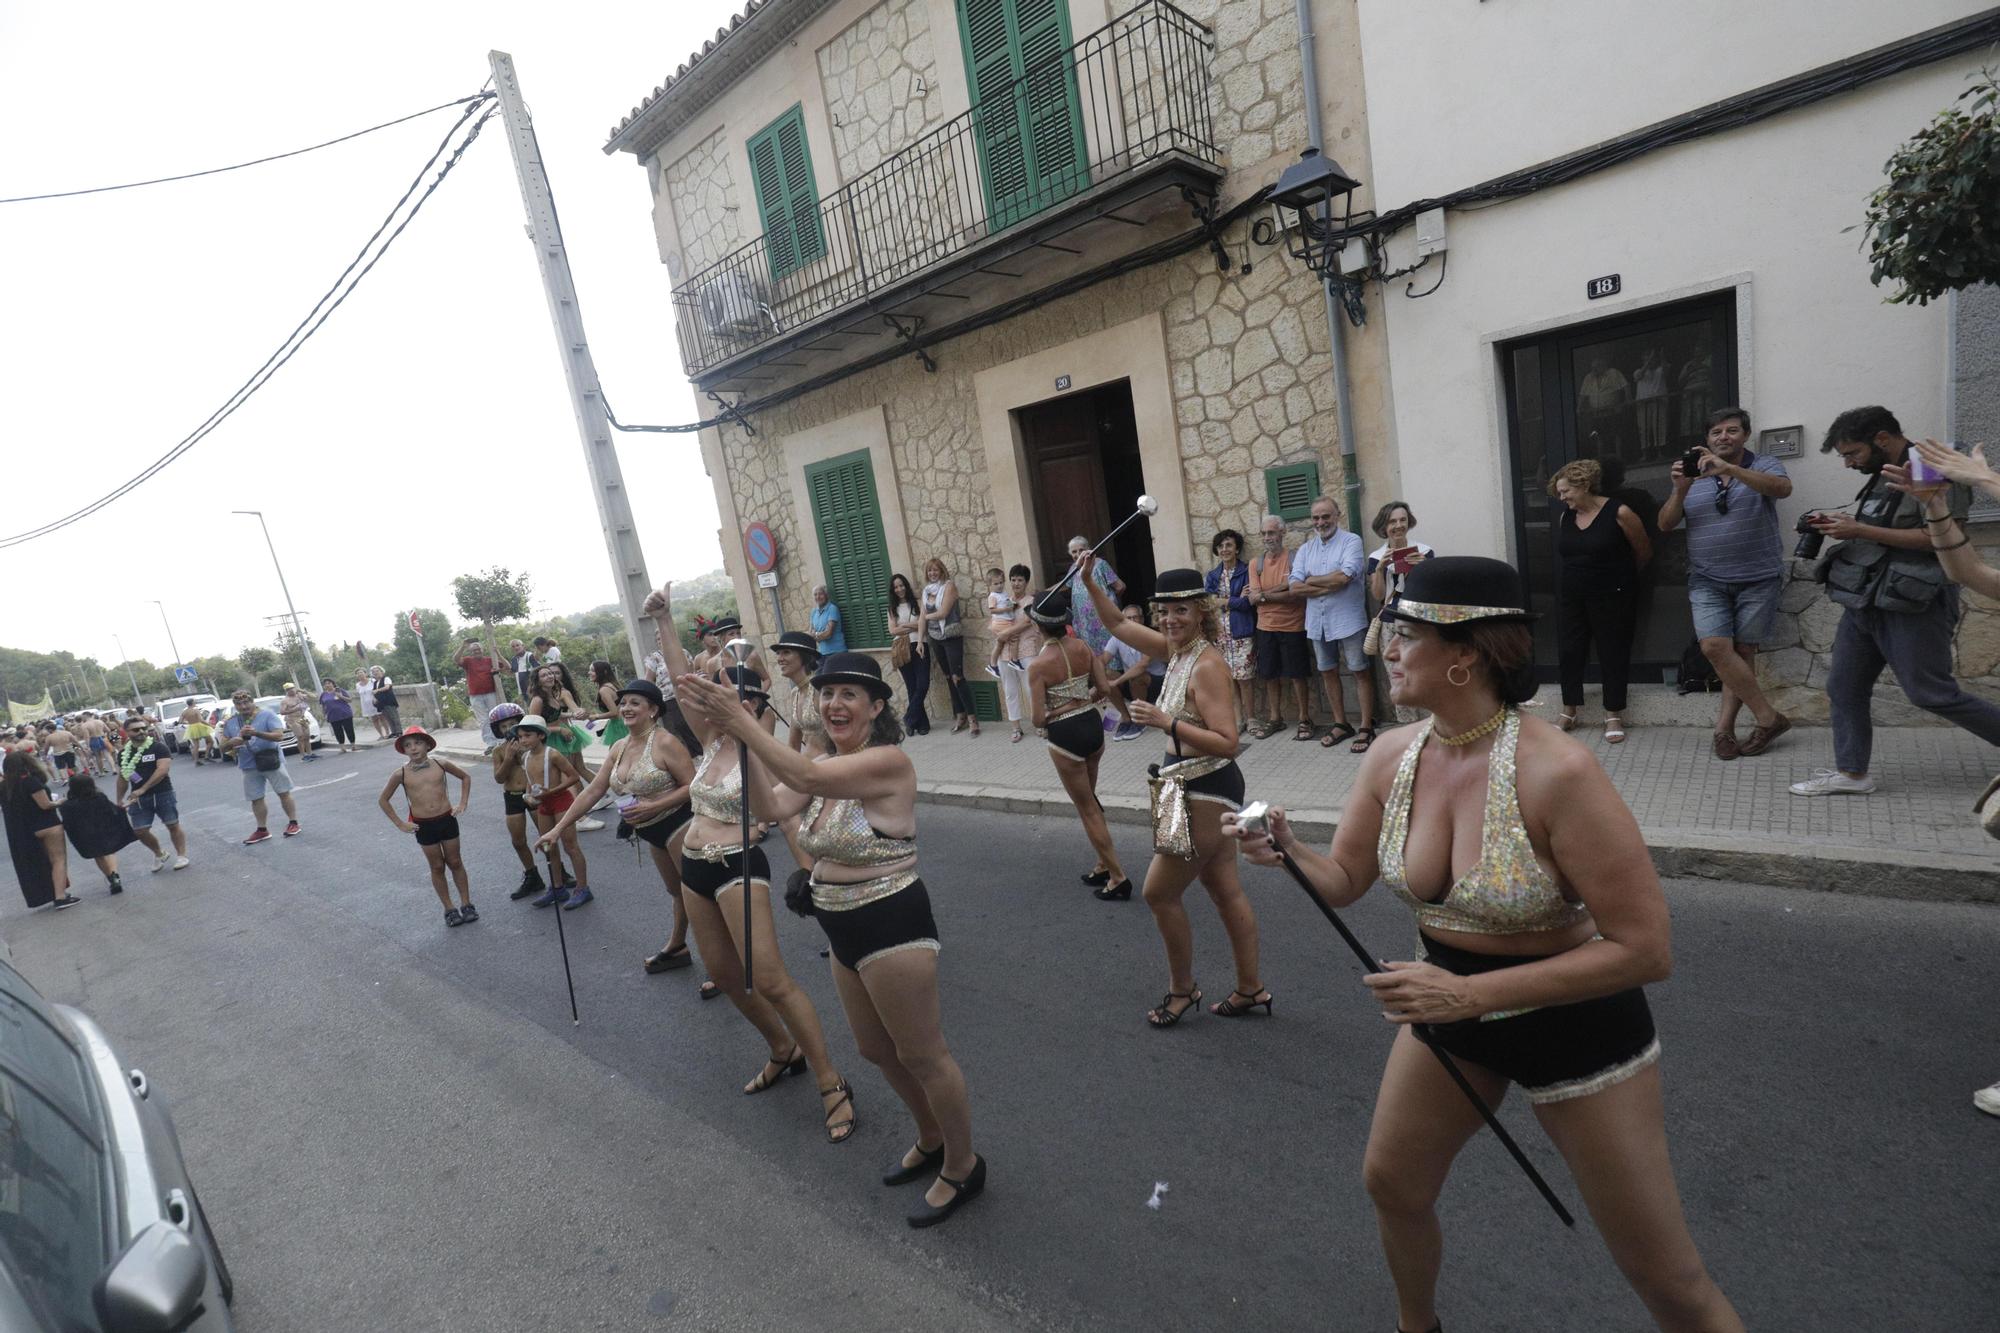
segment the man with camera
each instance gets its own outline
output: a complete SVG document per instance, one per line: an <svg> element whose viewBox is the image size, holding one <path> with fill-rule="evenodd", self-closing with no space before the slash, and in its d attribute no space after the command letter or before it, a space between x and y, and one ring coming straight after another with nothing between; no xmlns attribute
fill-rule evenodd
<svg viewBox="0 0 2000 1333"><path fill-rule="evenodd" d="M1748 447L1751 424L1747 411L1727 406L1708 416L1705 442L1677 461L1671 471L1672 491L1658 513L1658 529L1665 534L1686 522L1689 596L1695 630L1703 654L1724 685L1715 724L1713 754L1720 760L1759 755L1792 724L1774 709L1756 681L1755 660L1758 648L1771 629L1783 584L1783 556L1775 504L1792 493L1792 484L1782 463L1756 455ZM1741 709L1748 705L1755 722L1748 739L1738 742L1735 726Z"/></svg>
<svg viewBox="0 0 2000 1333"><path fill-rule="evenodd" d="M1839 543L1822 560L1816 572L1831 599L1845 608L1836 636L1827 685L1837 766L1789 787L1794 795L1864 794L1876 790L1869 769L1872 736L1871 699L1873 687L1886 665L1912 704L1946 718L1992 744L2000 744L2000 708L1966 693L1952 674L1952 638L1959 614L1959 598L1933 551L1922 500L1886 485L1880 474L1885 465L1906 465L1911 447L1896 417L1884 407L1870 406L1843 412L1830 426L1821 451L1838 452L1847 468L1869 475L1851 515L1815 512L1805 519L1816 532ZM1970 502L1964 488L1951 488L1950 517L1962 521ZM1925 485L1938 478L1911 473L1911 480Z"/></svg>

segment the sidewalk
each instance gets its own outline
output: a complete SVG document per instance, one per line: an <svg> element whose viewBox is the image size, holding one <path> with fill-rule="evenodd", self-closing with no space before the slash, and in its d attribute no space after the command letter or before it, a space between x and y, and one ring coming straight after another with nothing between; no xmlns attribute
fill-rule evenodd
<svg viewBox="0 0 2000 1333"><path fill-rule="evenodd" d="M1638 726L1622 745L1606 745L1594 727L1576 733L1604 765L1637 818L1661 874L1791 886L1884 897L2000 903L2000 844L1981 831L1970 807L2000 765L1992 749L1955 727L1876 728L1873 773L1880 790L1866 797L1795 798L1786 787L1831 762L1831 731L1798 727L1763 756L1724 763L1712 758L1707 728ZM928 801L1074 819L1043 745L1031 732L1016 746L1005 722L984 724L978 740L942 729L904 742L918 770L921 794ZM1291 740L1287 730L1251 744L1241 758L1250 798L1283 803L1304 834L1328 841L1362 757ZM1098 793L1111 821L1144 826L1148 821L1145 768L1163 757L1157 732L1130 742L1106 741ZM475 729L440 732L441 750L462 760L479 758L483 747ZM594 768L604 760L606 749L593 743L584 757Z"/></svg>

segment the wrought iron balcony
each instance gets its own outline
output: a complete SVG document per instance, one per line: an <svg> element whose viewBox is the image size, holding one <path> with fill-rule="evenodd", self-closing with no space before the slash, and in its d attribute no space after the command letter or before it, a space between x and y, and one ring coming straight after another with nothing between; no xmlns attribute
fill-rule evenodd
<svg viewBox="0 0 2000 1333"><path fill-rule="evenodd" d="M1039 246L1046 258L1084 254L1082 243L1053 244L1064 231L1109 218L1112 232L1147 225L1132 206L1140 184L1149 192L1211 185L1222 174L1211 125L1211 31L1165 0L1146 0L1073 46L1031 61L1017 79L984 88L972 108L803 210L766 223L766 232L673 288L677 327L686 373L704 387L755 388L783 375L750 373L784 350L793 369L810 366L839 339L894 337L927 318L925 297L964 276L1021 280L1030 266L1016 261L1009 272L992 266L1000 256ZM948 297L960 305L978 298L961 291Z"/></svg>

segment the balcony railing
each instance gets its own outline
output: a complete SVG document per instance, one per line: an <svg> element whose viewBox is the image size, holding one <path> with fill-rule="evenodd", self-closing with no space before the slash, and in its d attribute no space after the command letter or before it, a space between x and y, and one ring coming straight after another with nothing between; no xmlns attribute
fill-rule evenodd
<svg viewBox="0 0 2000 1333"><path fill-rule="evenodd" d="M1028 67L1022 76L988 93L976 105L819 201L817 211L791 217L782 235L767 231L673 289L683 361L691 377L985 243L1062 201L1176 151L1214 163L1209 71L1214 38L1206 27L1164 0L1147 0L1072 46Z"/></svg>

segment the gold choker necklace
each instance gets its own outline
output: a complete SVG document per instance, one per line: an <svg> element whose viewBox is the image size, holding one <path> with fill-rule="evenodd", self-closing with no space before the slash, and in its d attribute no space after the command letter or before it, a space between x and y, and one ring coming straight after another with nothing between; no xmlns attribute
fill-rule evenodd
<svg viewBox="0 0 2000 1333"><path fill-rule="evenodd" d="M1508 710L1503 705L1493 716L1483 723L1455 736L1448 736L1434 730L1432 734L1442 744L1449 747L1462 747L1493 733L1499 729L1505 721Z"/></svg>

